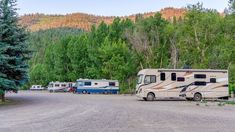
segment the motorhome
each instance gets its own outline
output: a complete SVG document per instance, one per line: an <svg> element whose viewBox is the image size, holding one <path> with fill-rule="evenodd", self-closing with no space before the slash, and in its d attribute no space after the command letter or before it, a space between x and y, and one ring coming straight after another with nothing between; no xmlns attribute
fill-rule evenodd
<svg viewBox="0 0 235 132"><path fill-rule="evenodd" d="M45 88L40 85L32 85L30 89L31 90L45 90L43 89Z"/></svg>
<svg viewBox="0 0 235 132"><path fill-rule="evenodd" d="M228 82L228 70L215 70L209 69L205 70L199 69L144 69L138 72L138 79L136 87L136 95L141 98L147 101L152 101L157 98L172 97L182 97L188 100L192 100L199 101L203 99L208 99L210 98L215 99L222 98L226 99L229 97Z"/></svg>
<svg viewBox="0 0 235 132"><path fill-rule="evenodd" d="M58 82L50 82L48 86L48 91L51 92L69 92L70 90L70 88L72 88L74 84L75 83L64 82L60 82L56 81Z"/></svg>
<svg viewBox="0 0 235 132"><path fill-rule="evenodd" d="M101 80L85 79L78 79L75 86L76 90L75 88L76 93L80 93L87 94L96 93L113 94L118 94L119 90L119 84L118 80L107 80L103 79Z"/></svg>

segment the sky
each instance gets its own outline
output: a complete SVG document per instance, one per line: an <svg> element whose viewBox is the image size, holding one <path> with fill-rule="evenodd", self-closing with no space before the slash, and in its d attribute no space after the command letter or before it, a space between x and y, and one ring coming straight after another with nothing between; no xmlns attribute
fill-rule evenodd
<svg viewBox="0 0 235 132"><path fill-rule="evenodd" d="M166 7L174 7L178 8L185 7L189 4L194 4L198 2L202 2L204 6L203 7L216 9L217 11L222 12L227 6L228 8L228 0L18 0L18 6L16 7L20 8L18 12L21 15L34 13L55 14L66 14L79 12L97 15L102 16L124 16L139 13L149 12L154 11L158 11Z"/></svg>

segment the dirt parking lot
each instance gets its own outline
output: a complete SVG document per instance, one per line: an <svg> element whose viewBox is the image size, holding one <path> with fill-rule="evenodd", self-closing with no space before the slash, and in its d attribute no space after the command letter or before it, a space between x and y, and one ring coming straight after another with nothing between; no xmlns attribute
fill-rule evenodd
<svg viewBox="0 0 235 132"><path fill-rule="evenodd" d="M4 105L0 106L0 132L56 132L116 132L162 132L160 131L173 132L191 131L200 132L204 131L213 132L217 131L232 132L235 130L235 106L233 105L218 106L218 103L210 102L206 104L202 103L198 105L194 102L166 100L160 101L147 102L139 100L134 96L114 95L84 95L65 93L32 92L31 92L20 92L17 94L7 94L7 98L15 102L9 105Z"/></svg>

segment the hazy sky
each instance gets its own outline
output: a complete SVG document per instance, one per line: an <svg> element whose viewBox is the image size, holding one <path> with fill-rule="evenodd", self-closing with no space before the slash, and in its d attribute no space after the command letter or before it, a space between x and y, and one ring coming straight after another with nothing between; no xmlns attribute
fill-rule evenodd
<svg viewBox="0 0 235 132"><path fill-rule="evenodd" d="M20 8L20 10L18 11L20 15L31 13L35 13L56 14L62 14L80 12L98 15L109 16L121 16L139 13L154 11L158 11L163 8L166 7L184 7L188 5L189 4L194 4L198 2L202 2L206 8L211 8L216 9L221 12L228 6L228 0L18 0L18 8Z"/></svg>

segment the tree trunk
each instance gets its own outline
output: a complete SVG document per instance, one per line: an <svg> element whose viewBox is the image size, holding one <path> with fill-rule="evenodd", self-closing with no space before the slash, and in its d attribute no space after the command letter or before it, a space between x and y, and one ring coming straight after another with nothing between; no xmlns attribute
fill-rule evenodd
<svg viewBox="0 0 235 132"><path fill-rule="evenodd" d="M178 53L175 40L173 38L171 41L170 39L171 45L171 64L172 64L174 69L178 68L177 67L178 59Z"/></svg>
<svg viewBox="0 0 235 132"><path fill-rule="evenodd" d="M5 102L5 93L4 93L0 95L0 100L1 98L2 102Z"/></svg>

